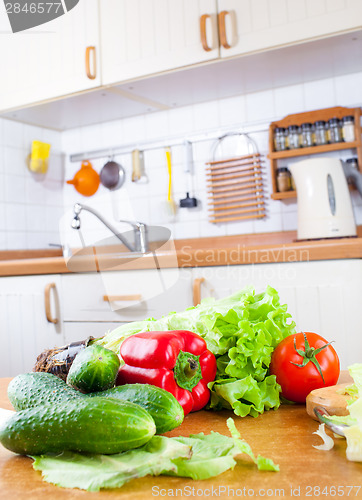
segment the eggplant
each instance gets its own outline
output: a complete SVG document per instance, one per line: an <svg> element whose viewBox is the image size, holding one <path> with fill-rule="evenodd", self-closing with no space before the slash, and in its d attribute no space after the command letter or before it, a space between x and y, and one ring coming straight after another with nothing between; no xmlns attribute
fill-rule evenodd
<svg viewBox="0 0 362 500"><path fill-rule="evenodd" d="M55 347L51 349L44 350L37 358L36 364L33 369L33 372L44 372L51 373L63 380L66 381L69 370L77 354L82 351L91 344L94 340L98 340L91 336L86 339L81 341L73 342L67 345L60 347Z"/></svg>

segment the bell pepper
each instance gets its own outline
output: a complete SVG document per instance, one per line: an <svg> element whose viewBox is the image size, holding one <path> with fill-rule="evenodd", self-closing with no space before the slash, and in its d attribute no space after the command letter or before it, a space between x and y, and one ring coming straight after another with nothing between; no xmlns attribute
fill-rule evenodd
<svg viewBox="0 0 362 500"><path fill-rule="evenodd" d="M183 408L185 416L191 411L198 411L206 405L210 397L210 392L206 384L214 380L216 373L216 358L207 348L206 343L199 335L189 331L179 330L177 331L158 331L142 332L126 338L121 345L120 350L121 357L125 363L120 369L117 376L116 385L121 385L131 383L141 383L150 384L164 389L174 395Z"/></svg>

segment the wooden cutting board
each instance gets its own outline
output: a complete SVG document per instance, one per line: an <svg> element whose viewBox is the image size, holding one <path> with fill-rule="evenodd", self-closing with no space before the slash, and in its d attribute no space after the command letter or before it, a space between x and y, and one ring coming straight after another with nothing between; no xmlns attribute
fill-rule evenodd
<svg viewBox="0 0 362 500"><path fill-rule="evenodd" d="M352 383L345 383L314 390L306 397L306 410L309 415L316 420L318 420L314 413L314 408L317 406L321 406L327 410L330 415L348 415L347 405L347 401L350 400L350 396L338 393Z"/></svg>

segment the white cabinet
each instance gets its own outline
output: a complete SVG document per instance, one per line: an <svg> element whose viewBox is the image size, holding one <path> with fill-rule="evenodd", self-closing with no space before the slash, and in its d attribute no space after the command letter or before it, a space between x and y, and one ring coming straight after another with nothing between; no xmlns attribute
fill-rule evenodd
<svg viewBox="0 0 362 500"><path fill-rule="evenodd" d="M2 2L0 6L0 62L1 66L0 99L0 110L6 110L64 96L99 86L101 81L100 74L98 8L98 0L87 0L81 2L69 12L50 22L22 32L11 33L8 19Z"/></svg>
<svg viewBox="0 0 362 500"><path fill-rule="evenodd" d="M159 73L168 70L191 65L219 57L216 8L216 0L100 0L102 84L111 84L142 76ZM204 33L204 41L202 44L202 33Z"/></svg>
<svg viewBox="0 0 362 500"><path fill-rule="evenodd" d="M340 358L343 369L355 362L361 362L362 344L362 310L361 306L362 298L362 260L345 260L305 262L290 263L209 267L194 269L193 274L194 278L206 278L201 285L201 299L211 295L217 298L222 298L251 284L259 292L263 291L268 284L274 287L279 292L281 303L288 304L288 309L296 323L298 331L314 331L330 341L334 341L334 346Z"/></svg>
<svg viewBox="0 0 362 500"><path fill-rule="evenodd" d="M112 84L220 58L247 54L333 35L360 28L360 20L362 16L362 1L355 0L191 0L102 0L100 4L101 24L101 52L103 84Z"/></svg>
<svg viewBox="0 0 362 500"><path fill-rule="evenodd" d="M59 298L61 294L60 285L60 277L56 275L47 275L43 276L5 277L0 277L0 334L1 350L0 377L7 377L31 371L36 361L37 356L45 349L64 345L64 338L62 330L62 322ZM57 324L47 321L45 306L45 297L46 289L49 294L50 306L50 319L57 320ZM48 287L52 283L56 285L52 288Z"/></svg>
<svg viewBox="0 0 362 500"><path fill-rule="evenodd" d="M361 0L299 0L218 0L221 52L221 57L226 57L254 52L341 33L361 28L362 4Z"/></svg>

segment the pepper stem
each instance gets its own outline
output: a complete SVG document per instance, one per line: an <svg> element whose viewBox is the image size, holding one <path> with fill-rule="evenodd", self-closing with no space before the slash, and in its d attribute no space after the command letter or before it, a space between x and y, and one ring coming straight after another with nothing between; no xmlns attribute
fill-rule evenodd
<svg viewBox="0 0 362 500"><path fill-rule="evenodd" d="M174 369L174 373L176 382L180 387L186 389L190 391L195 387L202 378L201 368L199 361L199 356L194 355L188 352L180 351L179 355L178 355Z"/></svg>

